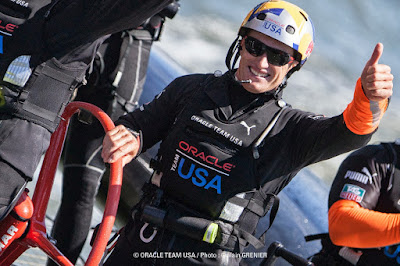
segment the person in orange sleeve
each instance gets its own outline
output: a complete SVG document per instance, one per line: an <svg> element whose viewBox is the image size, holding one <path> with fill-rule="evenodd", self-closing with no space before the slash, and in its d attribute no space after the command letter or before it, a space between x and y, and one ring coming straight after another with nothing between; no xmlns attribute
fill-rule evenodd
<svg viewBox="0 0 400 266"><path fill-rule="evenodd" d="M278 194L303 167L366 145L377 128L380 120L388 105L388 98L392 95L393 79L389 66L378 63L383 51L383 44L377 44L357 83L353 100L343 113L333 117L325 117L293 108L284 102L282 94L291 75L302 67L311 54L314 44L314 30L312 21L305 11L291 3L275 0L261 3L251 10L241 25L237 36L227 53L226 64L229 70L224 73L186 75L175 79L151 102L118 119L118 126L107 133L103 141L102 157L105 162L111 163L120 158L125 165L139 154L161 141L157 157L152 161L151 166L155 171L149 182L143 188L144 194L132 213L105 265L240 265L240 255L249 243L258 249L264 244L261 239L254 236L259 219L271 209L271 218L276 209L270 203L277 198L273 194ZM191 257L168 259L157 257L144 257L154 251L164 254L170 252L195 254ZM204 257L198 256L202 251L211 256Z"/></svg>
<svg viewBox="0 0 400 266"><path fill-rule="evenodd" d="M394 142L366 146L350 154L342 163L332 184L329 196L329 235L322 240L323 249L312 258L315 265L396 265L400 264L400 165L400 138Z"/></svg>

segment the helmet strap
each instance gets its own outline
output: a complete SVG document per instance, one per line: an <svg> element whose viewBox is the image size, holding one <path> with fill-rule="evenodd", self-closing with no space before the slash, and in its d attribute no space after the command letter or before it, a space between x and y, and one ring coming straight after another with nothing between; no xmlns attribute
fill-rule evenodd
<svg viewBox="0 0 400 266"><path fill-rule="evenodd" d="M240 45L239 44L239 40L240 36L237 36L236 38L231 45L228 51L225 62L229 72L233 72L232 71L240 55L239 50ZM234 55L235 54L234 60L233 61L231 65L232 58Z"/></svg>
<svg viewBox="0 0 400 266"><path fill-rule="evenodd" d="M278 99L279 97L280 92L287 86L287 82L288 76L289 75L285 76L280 85L275 89L274 96L275 99Z"/></svg>
<svg viewBox="0 0 400 266"><path fill-rule="evenodd" d="M287 85L287 81L294 72L298 71L301 67L299 64L290 70L288 72L284 78L282 82L277 88L274 94L275 98L279 96L278 95Z"/></svg>
<svg viewBox="0 0 400 266"><path fill-rule="evenodd" d="M287 76L286 74L286 79L287 79L295 72L299 70L300 70L301 66L300 67L300 63L295 66L295 67L288 71Z"/></svg>

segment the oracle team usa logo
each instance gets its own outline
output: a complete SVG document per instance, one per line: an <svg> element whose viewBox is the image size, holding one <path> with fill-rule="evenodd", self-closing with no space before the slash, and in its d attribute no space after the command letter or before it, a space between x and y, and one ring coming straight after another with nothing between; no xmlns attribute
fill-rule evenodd
<svg viewBox="0 0 400 266"><path fill-rule="evenodd" d="M231 170L236 166L228 162L220 162L218 157L201 152L195 147L184 141L179 141L179 149L176 149L176 153L172 164L170 170L178 173L179 177L190 182L196 186L208 190L213 190L218 194L222 194L222 184L223 178L229 177Z"/></svg>

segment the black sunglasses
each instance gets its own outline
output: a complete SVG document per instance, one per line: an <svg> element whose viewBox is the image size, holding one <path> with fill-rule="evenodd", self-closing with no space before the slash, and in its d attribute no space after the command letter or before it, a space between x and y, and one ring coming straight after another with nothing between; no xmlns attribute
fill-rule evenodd
<svg viewBox="0 0 400 266"><path fill-rule="evenodd" d="M252 55L256 57L260 56L266 53L267 57L269 63L276 66L281 66L285 65L290 62L296 60L291 56L287 53L283 51L270 47L258 40L252 37L246 35L245 40L245 47L248 52Z"/></svg>

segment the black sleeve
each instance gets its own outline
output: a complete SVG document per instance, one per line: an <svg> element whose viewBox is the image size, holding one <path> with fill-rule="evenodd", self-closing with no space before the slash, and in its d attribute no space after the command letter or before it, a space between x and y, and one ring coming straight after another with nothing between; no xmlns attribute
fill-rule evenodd
<svg viewBox="0 0 400 266"><path fill-rule="evenodd" d="M265 141L266 145L263 146L260 153L260 163L257 164L257 171L263 174L261 182L269 184L275 194L284 187L298 171L309 165L320 161L325 160L363 146L367 144L370 139L372 134L364 135L358 135L351 132L344 123L342 114L336 117L328 118L288 107L283 113Z"/></svg>
<svg viewBox="0 0 400 266"><path fill-rule="evenodd" d="M47 47L51 53L56 54L63 51L68 50L93 41L102 36L118 32L125 29L135 28L141 25L144 21L160 11L173 1L171 0L101 0L71 0L67 1L52 1L51 7L46 18L45 36Z"/></svg>
<svg viewBox="0 0 400 266"><path fill-rule="evenodd" d="M136 131L141 131L143 135L142 146L143 144L143 152L161 140L167 135L177 116L185 106L185 105L201 82L205 75L196 74L194 75L189 75L178 78L172 82L158 95L149 103L144 105L132 112L120 118L116 121L116 124L121 124Z"/></svg>
<svg viewBox="0 0 400 266"><path fill-rule="evenodd" d="M285 136L285 142L280 144L280 148L287 161L287 168L293 170L299 170L308 165L331 158L338 155L361 147L367 144L373 134L363 135L358 135L351 132L346 126L342 115L329 118L295 109L291 109L283 115L281 124L276 127L276 134Z"/></svg>
<svg viewBox="0 0 400 266"><path fill-rule="evenodd" d="M352 200L360 204L362 207L373 210L377 206L383 181L388 174L388 169L387 165L388 159L387 150L381 145L369 145L353 153L344 160L340 166L332 185L329 196L329 207L338 200L343 199Z"/></svg>

